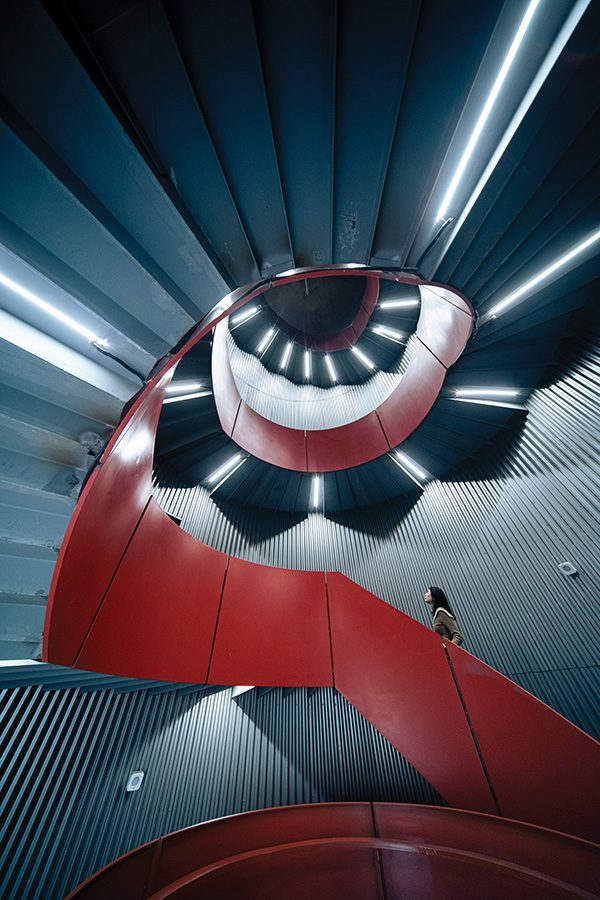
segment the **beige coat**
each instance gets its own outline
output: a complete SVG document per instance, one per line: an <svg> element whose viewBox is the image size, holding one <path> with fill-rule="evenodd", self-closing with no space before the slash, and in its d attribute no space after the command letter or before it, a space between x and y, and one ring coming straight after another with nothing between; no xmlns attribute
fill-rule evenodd
<svg viewBox="0 0 600 900"><path fill-rule="evenodd" d="M456 620L448 611L441 607L438 607L433 618L433 628L441 637L451 641L460 646L463 642L462 636L458 628Z"/></svg>

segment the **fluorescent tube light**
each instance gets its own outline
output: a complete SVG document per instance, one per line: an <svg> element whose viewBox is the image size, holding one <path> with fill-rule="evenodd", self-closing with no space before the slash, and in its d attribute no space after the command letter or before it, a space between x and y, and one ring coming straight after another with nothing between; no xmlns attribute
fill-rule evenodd
<svg viewBox="0 0 600 900"><path fill-rule="evenodd" d="M163 401L163 405L198 398L206 397L212 395L212 391L208 390L199 391L177 396L165 398Z"/></svg>
<svg viewBox="0 0 600 900"><path fill-rule="evenodd" d="M458 397L514 397L519 394L519 390L515 389L493 388L464 388L462 389L456 389L454 394Z"/></svg>
<svg viewBox="0 0 600 900"><path fill-rule="evenodd" d="M389 455L392 460L406 473L418 486L423 487L423 483L430 479L431 476L404 453L397 450Z"/></svg>
<svg viewBox="0 0 600 900"><path fill-rule="evenodd" d="M407 308L417 306L420 304L420 299L391 299L382 301L377 305L382 309L388 309Z"/></svg>
<svg viewBox="0 0 600 900"><path fill-rule="evenodd" d="M242 322L247 320L259 312L259 307L252 305L247 307L237 314L233 316L231 320L233 324L238 324Z"/></svg>
<svg viewBox="0 0 600 900"><path fill-rule="evenodd" d="M311 358L310 351L305 350L304 357L304 378L309 380L311 373Z"/></svg>
<svg viewBox="0 0 600 900"><path fill-rule="evenodd" d="M207 477L207 482L211 485L228 473L231 474L237 465L245 460L240 453L237 453L221 466L217 470Z"/></svg>
<svg viewBox="0 0 600 900"><path fill-rule="evenodd" d="M600 228L594 232L586 239L566 253L549 266L517 288L492 308L488 314L489 318L493 318L517 300L525 295L533 292L535 288L557 271L567 265L570 261L583 252L595 243L600 240Z"/></svg>
<svg viewBox="0 0 600 900"><path fill-rule="evenodd" d="M265 351L275 334L275 329L271 328L263 337L259 343L256 349L256 353L261 353Z"/></svg>
<svg viewBox="0 0 600 900"><path fill-rule="evenodd" d="M330 378L334 382L338 380L336 371L333 362L328 354L325 354L325 361L328 371Z"/></svg>
<svg viewBox="0 0 600 900"><path fill-rule="evenodd" d="M46 301L12 279L0 272L0 283L53 317L85 338L90 342L96 342L102 346L106 346L107 342L89 329L54 307Z"/></svg>
<svg viewBox="0 0 600 900"><path fill-rule="evenodd" d="M457 396L448 398L453 401L458 402L472 404L504 408L525 410L527 408L522 404L504 401L492 400L482 398L464 397L455 397Z"/></svg>
<svg viewBox="0 0 600 900"><path fill-rule="evenodd" d="M481 135L502 87L505 81L536 10L541 0L531 0L528 6L510 47L482 110L440 207L438 214L439 219L445 219L452 200Z"/></svg>
<svg viewBox="0 0 600 900"><path fill-rule="evenodd" d="M281 358L280 365L281 371L286 369L290 359L293 347L293 341L289 341L286 345Z"/></svg>
<svg viewBox="0 0 600 900"><path fill-rule="evenodd" d="M311 489L311 507L314 509L318 507L320 503L320 476L315 474L312 478Z"/></svg>
<svg viewBox="0 0 600 900"><path fill-rule="evenodd" d="M404 333L392 328L382 325L374 325L371 329L374 333L398 343L404 341L405 337Z"/></svg>
<svg viewBox="0 0 600 900"><path fill-rule="evenodd" d="M186 392L195 391L199 390L204 386L200 383L182 383L172 382L166 389L166 393L177 393L181 391Z"/></svg>
<svg viewBox="0 0 600 900"><path fill-rule="evenodd" d="M369 369L375 369L375 364L355 345L350 348L350 349L353 354Z"/></svg>

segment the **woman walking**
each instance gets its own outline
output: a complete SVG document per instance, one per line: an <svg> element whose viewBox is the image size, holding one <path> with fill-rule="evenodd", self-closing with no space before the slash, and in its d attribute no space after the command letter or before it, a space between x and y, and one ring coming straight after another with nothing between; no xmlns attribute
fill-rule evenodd
<svg viewBox="0 0 600 900"><path fill-rule="evenodd" d="M451 608L444 591L438 587L430 586L424 595L425 602L430 606L432 617L432 628L443 638L449 640L459 646L463 644L463 639Z"/></svg>

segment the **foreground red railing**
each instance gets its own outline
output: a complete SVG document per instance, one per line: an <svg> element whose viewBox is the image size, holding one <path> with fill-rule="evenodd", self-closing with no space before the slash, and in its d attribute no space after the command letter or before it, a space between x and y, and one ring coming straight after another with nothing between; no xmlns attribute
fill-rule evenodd
<svg viewBox="0 0 600 900"><path fill-rule="evenodd" d="M314 900L318 898L356 900L467 898L538 900L551 897L596 897L600 891L599 846L548 830L505 819L458 810L398 804L342 803L285 807L238 815L181 830L138 848L100 871L69 895L68 900L131 900L202 897L208 900L239 897L266 900Z"/></svg>

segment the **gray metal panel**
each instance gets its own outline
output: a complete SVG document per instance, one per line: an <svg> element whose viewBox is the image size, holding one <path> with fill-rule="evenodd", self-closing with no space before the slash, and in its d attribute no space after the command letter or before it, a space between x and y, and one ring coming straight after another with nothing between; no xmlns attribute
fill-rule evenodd
<svg viewBox="0 0 600 900"><path fill-rule="evenodd" d="M154 695L144 690L122 695L107 690L85 693L78 690L45 691L32 687L4 692L0 697L1 744L0 817L4 827L0 853L0 896L17 900L57 900L92 872L137 845L196 822L253 809L304 802L366 800L444 803L438 795L344 698L331 689L285 691L278 688L261 697L253 689L232 701L231 688L206 697L193 693L170 692ZM146 773L140 792L125 793L128 774L139 769Z"/></svg>

